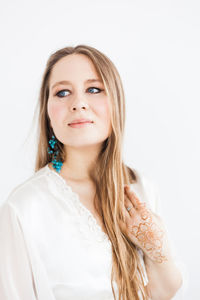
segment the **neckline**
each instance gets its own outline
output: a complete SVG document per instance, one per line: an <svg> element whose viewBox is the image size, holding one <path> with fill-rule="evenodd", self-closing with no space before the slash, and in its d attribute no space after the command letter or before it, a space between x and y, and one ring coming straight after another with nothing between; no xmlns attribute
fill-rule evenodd
<svg viewBox="0 0 200 300"><path fill-rule="evenodd" d="M63 189L68 191L73 197L72 197L74 201L80 209L88 218L92 224L93 228L95 228L96 232L100 237L101 240L111 243L110 238L109 240L108 236L103 230L99 224L98 224L96 219L92 212L81 202L78 193L74 192L72 189L72 188L61 175L57 172L51 169L48 164L45 167L49 174L53 174L59 181ZM89 223L88 226L90 227Z"/></svg>

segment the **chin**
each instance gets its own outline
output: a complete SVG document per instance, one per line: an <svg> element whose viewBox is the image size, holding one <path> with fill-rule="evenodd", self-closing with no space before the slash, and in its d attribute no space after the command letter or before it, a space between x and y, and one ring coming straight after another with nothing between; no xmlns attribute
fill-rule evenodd
<svg viewBox="0 0 200 300"><path fill-rule="evenodd" d="M66 148L67 146L72 147L83 147L96 146L94 145L98 146L101 145L104 141L106 139L102 140L96 140L95 138L94 142L90 137L88 140L80 141L81 140L77 141L79 139L76 139L76 141L69 143L69 141L66 143L65 144Z"/></svg>

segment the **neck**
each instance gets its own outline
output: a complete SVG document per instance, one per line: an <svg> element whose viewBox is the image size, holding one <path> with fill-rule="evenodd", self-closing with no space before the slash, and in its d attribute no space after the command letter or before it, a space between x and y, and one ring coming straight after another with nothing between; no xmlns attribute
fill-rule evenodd
<svg viewBox="0 0 200 300"><path fill-rule="evenodd" d="M75 148L71 147L67 147L66 157L66 161L63 163L61 171L61 175L69 180L74 181L84 182L91 181L90 172L94 166L98 156L99 150L99 146L98 148L95 144L95 147Z"/></svg>

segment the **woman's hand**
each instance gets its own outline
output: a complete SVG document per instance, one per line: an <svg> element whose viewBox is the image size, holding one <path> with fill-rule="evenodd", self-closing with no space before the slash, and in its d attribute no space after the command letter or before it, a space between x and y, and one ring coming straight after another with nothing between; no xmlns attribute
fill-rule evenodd
<svg viewBox="0 0 200 300"><path fill-rule="evenodd" d="M166 232L165 233L164 225L160 217L154 213L148 208L146 203L139 200L135 194L128 185L125 185L125 208L124 206L125 214L125 223L121 221L121 226L123 231L130 239L134 244L141 248L146 255L153 261L160 263L167 260L165 253L164 244ZM127 208L131 208L128 212Z"/></svg>

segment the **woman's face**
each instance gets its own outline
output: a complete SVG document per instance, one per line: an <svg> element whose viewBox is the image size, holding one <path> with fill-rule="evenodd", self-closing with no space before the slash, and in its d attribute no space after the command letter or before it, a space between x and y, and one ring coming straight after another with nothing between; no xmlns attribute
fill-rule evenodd
<svg viewBox="0 0 200 300"><path fill-rule="evenodd" d="M47 109L51 124L56 137L66 146L75 147L83 147L91 145L99 144L98 146L111 134L111 124L108 97L105 92L103 83L97 73L93 64L87 56L82 54L71 54L59 60L54 66L50 77L49 88L49 96L47 105ZM68 124L78 119L89 119L93 123L84 123L71 126Z"/></svg>

